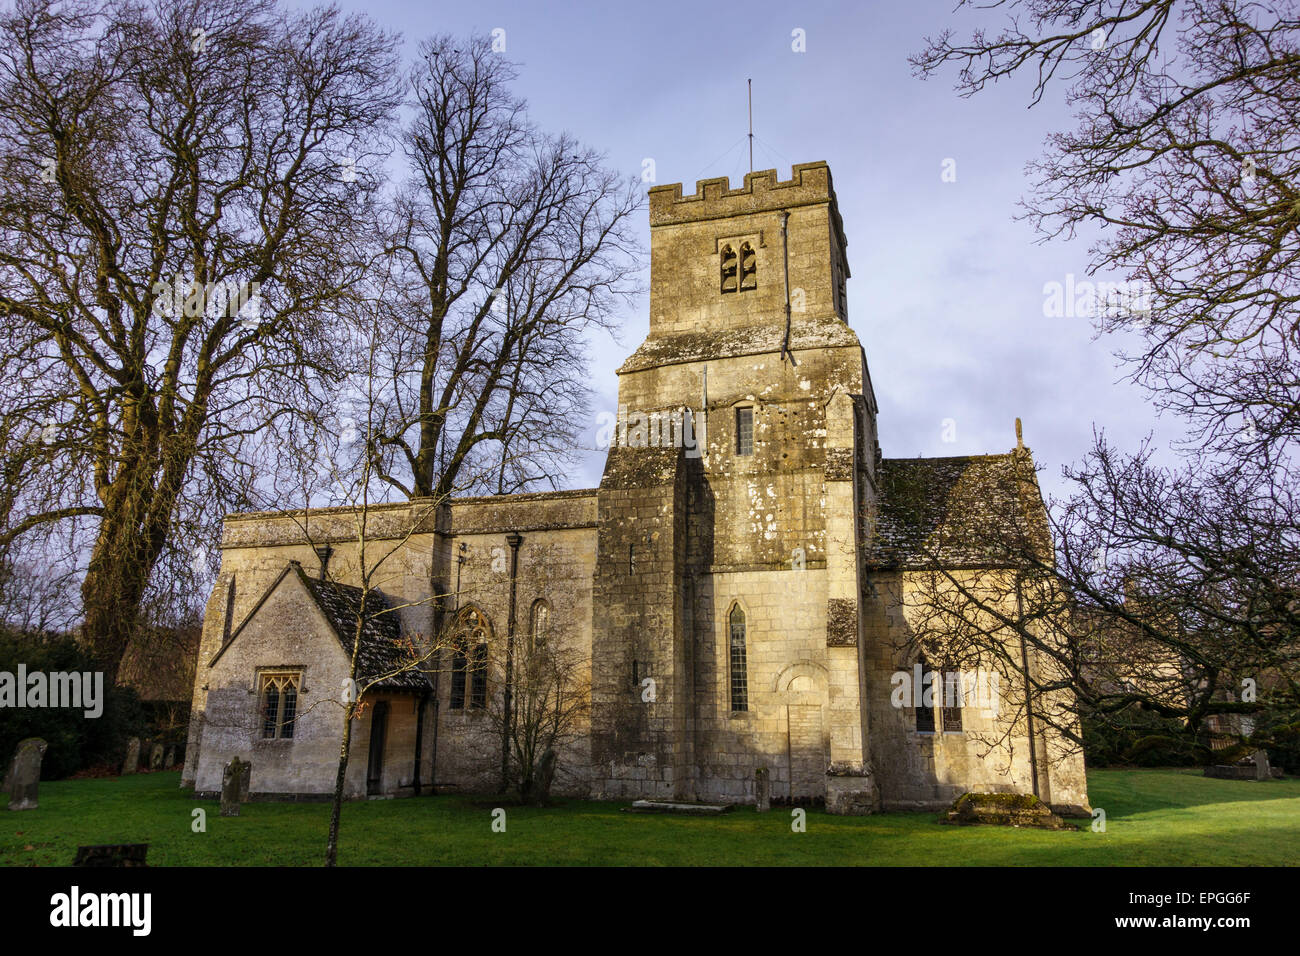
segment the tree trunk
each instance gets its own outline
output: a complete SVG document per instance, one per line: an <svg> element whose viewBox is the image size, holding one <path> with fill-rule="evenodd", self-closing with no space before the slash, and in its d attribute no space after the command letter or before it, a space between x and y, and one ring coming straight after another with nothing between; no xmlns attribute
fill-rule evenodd
<svg viewBox="0 0 1300 956"><path fill-rule="evenodd" d="M338 840L341 818L341 810L349 757L350 742L352 730L352 718L355 711L355 703L348 703L345 708L344 728L333 796L325 862L326 867L337 866Z"/></svg>
<svg viewBox="0 0 1300 956"><path fill-rule="evenodd" d="M145 541L133 516L110 513L103 519L81 590L84 612L81 642L90 651L103 675L107 687L115 686L120 665L136 627L145 590L159 553L158 549Z"/></svg>

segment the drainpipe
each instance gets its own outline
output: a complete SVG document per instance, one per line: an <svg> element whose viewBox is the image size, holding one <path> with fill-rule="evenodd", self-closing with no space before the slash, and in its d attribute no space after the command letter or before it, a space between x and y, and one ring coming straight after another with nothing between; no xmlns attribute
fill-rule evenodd
<svg viewBox="0 0 1300 956"><path fill-rule="evenodd" d="M699 426L697 428L695 437L697 445L700 449L702 457L707 457L708 453L707 436L708 406L707 371L707 362L703 364L701 388L701 409Z"/></svg>
<svg viewBox="0 0 1300 956"><path fill-rule="evenodd" d="M1039 779L1030 677L1026 643L1023 634L1019 636L1026 697L1026 718L1029 742L1033 795L1040 797ZM1016 584L1017 610L1017 618L1023 627L1023 598L1020 579L1017 574Z"/></svg>
<svg viewBox="0 0 1300 956"><path fill-rule="evenodd" d="M430 789L436 795L437 766L440 714L441 649L436 654L433 678L433 729ZM457 567L454 616L459 611L459 600L461 581L461 569L466 560L467 545L462 541L457 558ZM440 613L439 625L442 621Z"/></svg>
<svg viewBox="0 0 1300 956"><path fill-rule="evenodd" d="M782 359L789 357L793 366L795 364L793 356L789 351L792 315L791 302L791 293L789 283L788 246L788 224L789 214L788 210L782 210L780 228L783 250L783 275L785 307L785 330L782 348Z"/></svg>
<svg viewBox="0 0 1300 956"><path fill-rule="evenodd" d="M516 621L518 550L523 538L518 533L512 532L506 535L506 540L511 549L510 590L507 630L506 666L504 694L502 733L501 774L501 792L506 792L508 785L508 774L510 739L513 723L512 698L514 639Z"/></svg>

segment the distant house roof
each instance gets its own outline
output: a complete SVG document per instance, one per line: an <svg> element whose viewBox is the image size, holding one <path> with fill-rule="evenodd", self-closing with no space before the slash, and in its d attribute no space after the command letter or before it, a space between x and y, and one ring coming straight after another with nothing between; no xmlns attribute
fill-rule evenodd
<svg viewBox="0 0 1300 956"><path fill-rule="evenodd" d="M214 657L208 666L215 663L235 640L282 580L291 573L297 577L327 620L344 653L350 656L364 592L365 596L365 612L357 663L357 680L363 685L382 675L397 671L375 683L375 688L385 690L428 690L431 684L426 674L410 666L416 661L415 653L401 632L400 621L380 592L372 588L367 594L360 588L320 579L307 574L298 562L292 560L280 574Z"/></svg>
<svg viewBox="0 0 1300 956"><path fill-rule="evenodd" d="M133 687L141 701L183 702L187 705L193 694L194 679L202 633L201 622L172 627L144 627L137 630L128 644L120 664L117 681L119 686Z"/></svg>
<svg viewBox="0 0 1300 956"><path fill-rule="evenodd" d="M1051 561L1052 544L1044 507L1029 453L1024 451L993 455L882 460L878 474L880 505L876 522L867 529L867 565L881 569L962 568L1001 567L1017 563L1016 556L1030 552L1042 560Z"/></svg>

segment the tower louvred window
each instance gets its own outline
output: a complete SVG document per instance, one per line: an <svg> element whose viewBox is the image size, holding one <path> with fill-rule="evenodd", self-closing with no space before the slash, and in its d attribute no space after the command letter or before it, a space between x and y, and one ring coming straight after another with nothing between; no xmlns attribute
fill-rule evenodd
<svg viewBox="0 0 1300 956"><path fill-rule="evenodd" d="M738 258L732 246L726 244L721 250L721 289L722 293L736 292L738 288Z"/></svg>
<svg viewBox="0 0 1300 956"><path fill-rule="evenodd" d="M740 287L742 291L751 290L757 288L757 273L756 254L751 244L747 242L741 245L740 260Z"/></svg>

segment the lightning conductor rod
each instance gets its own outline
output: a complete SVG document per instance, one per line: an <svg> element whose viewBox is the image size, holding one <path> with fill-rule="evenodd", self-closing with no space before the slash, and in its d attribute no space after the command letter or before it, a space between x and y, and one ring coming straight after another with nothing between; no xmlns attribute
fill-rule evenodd
<svg viewBox="0 0 1300 956"><path fill-rule="evenodd" d="M749 130L748 134L749 146L749 171L753 173L753 137L752 114L752 78L747 79L748 103L748 116Z"/></svg>

